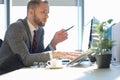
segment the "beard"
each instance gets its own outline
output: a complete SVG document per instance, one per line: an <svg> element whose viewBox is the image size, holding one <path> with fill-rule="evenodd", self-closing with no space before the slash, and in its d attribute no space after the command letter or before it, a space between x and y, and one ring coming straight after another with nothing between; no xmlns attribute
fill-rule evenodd
<svg viewBox="0 0 120 80"><path fill-rule="evenodd" d="M38 19L35 13L34 14L33 20L35 23L36 24L39 26L44 26L46 25L42 23L39 18Z"/></svg>

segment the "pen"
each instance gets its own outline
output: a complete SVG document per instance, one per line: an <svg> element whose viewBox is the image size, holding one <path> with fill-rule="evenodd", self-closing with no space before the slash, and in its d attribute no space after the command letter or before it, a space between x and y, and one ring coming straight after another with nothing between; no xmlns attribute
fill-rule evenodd
<svg viewBox="0 0 120 80"><path fill-rule="evenodd" d="M66 31L67 31L74 27L75 26L71 26L71 27L65 30Z"/></svg>

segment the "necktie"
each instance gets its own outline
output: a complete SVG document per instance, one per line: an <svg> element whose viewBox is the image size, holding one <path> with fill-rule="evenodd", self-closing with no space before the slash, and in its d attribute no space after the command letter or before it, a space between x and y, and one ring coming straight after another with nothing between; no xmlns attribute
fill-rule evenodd
<svg viewBox="0 0 120 80"><path fill-rule="evenodd" d="M36 34L36 30L34 30L34 33L32 45L32 52L36 52L35 51L37 45Z"/></svg>

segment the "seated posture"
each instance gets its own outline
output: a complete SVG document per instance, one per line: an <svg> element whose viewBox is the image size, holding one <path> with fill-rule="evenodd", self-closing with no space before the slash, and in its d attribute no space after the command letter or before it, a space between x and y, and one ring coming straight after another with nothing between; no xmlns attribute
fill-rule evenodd
<svg viewBox="0 0 120 80"><path fill-rule="evenodd" d="M9 26L6 32L5 37L0 50L0 72L1 74L7 72L18 69L24 67L28 67L32 65L33 65L34 62L46 62L51 59L54 58L67 58L74 59L78 53L67 54L64 52L59 52L55 51L56 49L56 45L61 42L67 39L68 34L67 33L64 29L60 29L62 30L56 32L53 38L46 48L44 48L44 31L43 26L44 26L46 22L48 17L49 9L48 2L44 0L30 0L27 5L27 15L25 19L19 19L15 22L9 25Z"/></svg>

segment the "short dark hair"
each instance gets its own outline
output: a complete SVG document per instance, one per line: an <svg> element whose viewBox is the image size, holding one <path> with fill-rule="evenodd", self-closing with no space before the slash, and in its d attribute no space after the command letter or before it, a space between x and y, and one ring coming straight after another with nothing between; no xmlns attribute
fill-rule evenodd
<svg viewBox="0 0 120 80"><path fill-rule="evenodd" d="M46 0L30 0L27 5L27 10L30 8L34 9L35 7L36 9L36 5L37 6L41 3L47 3L48 5L48 1Z"/></svg>

